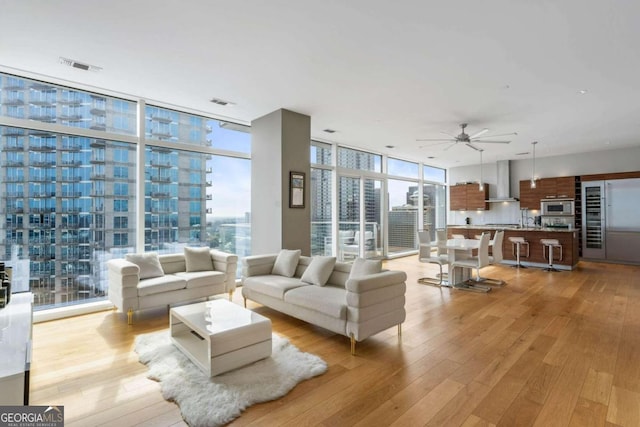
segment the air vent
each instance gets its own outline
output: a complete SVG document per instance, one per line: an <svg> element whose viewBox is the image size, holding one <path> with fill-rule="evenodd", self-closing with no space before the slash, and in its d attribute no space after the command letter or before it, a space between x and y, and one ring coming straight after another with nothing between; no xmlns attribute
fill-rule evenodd
<svg viewBox="0 0 640 427"><path fill-rule="evenodd" d="M62 57L59 57L60 63L74 68L86 71L94 71L94 72L102 70L102 68L100 67L84 63L74 60Z"/></svg>
<svg viewBox="0 0 640 427"><path fill-rule="evenodd" d="M209 101L211 102L218 105L224 106L231 105L235 105L232 102L217 98L213 98Z"/></svg>

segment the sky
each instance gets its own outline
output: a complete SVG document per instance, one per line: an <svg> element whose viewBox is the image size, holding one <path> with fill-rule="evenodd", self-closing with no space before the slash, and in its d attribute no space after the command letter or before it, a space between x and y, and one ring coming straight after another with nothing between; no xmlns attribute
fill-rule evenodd
<svg viewBox="0 0 640 427"><path fill-rule="evenodd" d="M251 211L251 160L221 156L213 156L206 166L212 169L213 174L212 179L213 185L209 190L213 196L213 200L207 202L207 207L212 209L212 217L243 217L245 213ZM211 120L209 124L213 131L207 136L213 140L212 148L233 151L237 151L250 154L251 148L251 134L218 126L219 121Z"/></svg>

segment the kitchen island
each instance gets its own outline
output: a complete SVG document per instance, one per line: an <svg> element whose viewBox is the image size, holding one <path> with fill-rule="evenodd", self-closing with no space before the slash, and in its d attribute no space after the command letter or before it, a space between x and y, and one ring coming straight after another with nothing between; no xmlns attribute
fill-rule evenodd
<svg viewBox="0 0 640 427"><path fill-rule="evenodd" d="M521 227L507 224L505 225L449 225L446 230L450 239L452 234L460 234L467 238L473 238L485 231L491 232L492 239L496 230L504 230L503 255L505 264L515 264L516 260L515 249L513 249L508 237L523 237L529 244L529 258L526 257L526 248L521 255L521 263L526 266L545 268L548 264L548 260L543 257L543 246L539 239L557 239L563 248L562 260L557 260L558 253L554 250L554 266L559 269L566 270L573 270L579 261L579 243L578 236L579 230L574 229L543 227Z"/></svg>

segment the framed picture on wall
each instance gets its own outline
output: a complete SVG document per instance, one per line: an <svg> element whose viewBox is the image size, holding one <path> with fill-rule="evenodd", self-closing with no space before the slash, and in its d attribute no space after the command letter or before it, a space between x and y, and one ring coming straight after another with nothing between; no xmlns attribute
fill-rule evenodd
<svg viewBox="0 0 640 427"><path fill-rule="evenodd" d="M290 171L290 187L289 208L304 208L305 206L304 187L305 189L305 173L301 172L296 172Z"/></svg>

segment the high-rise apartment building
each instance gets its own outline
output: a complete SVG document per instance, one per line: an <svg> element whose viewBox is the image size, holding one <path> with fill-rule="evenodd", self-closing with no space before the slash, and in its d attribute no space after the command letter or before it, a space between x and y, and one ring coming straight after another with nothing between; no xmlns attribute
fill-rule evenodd
<svg viewBox="0 0 640 427"><path fill-rule="evenodd" d="M29 283L37 306L61 305L106 296L107 278L104 261L134 251L136 240L138 144L128 142L136 133L136 103L8 75L0 75L0 116L34 121L33 129L0 125L0 259L29 259ZM209 245L207 227L207 203L212 200L211 154L174 148L180 145L211 146L210 136L213 120L152 106L145 106L146 140L144 155L144 237L145 251L175 251L175 244ZM102 133L122 136L124 142L100 138ZM174 146L154 145L154 141L172 142Z"/></svg>

